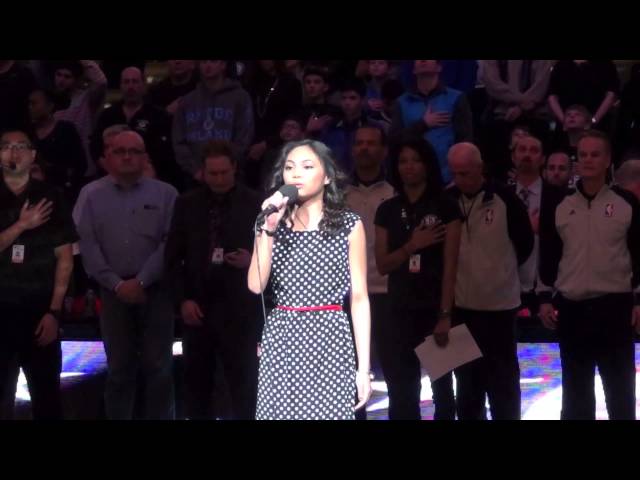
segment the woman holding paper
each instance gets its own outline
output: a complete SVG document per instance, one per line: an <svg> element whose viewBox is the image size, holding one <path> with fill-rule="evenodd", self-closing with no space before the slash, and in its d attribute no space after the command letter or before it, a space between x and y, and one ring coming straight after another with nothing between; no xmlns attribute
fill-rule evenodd
<svg viewBox="0 0 640 480"><path fill-rule="evenodd" d="M376 263L380 273L389 275L389 293L392 311L388 324L383 327L380 361L388 388L390 419L420 419L421 367L414 349L429 335L433 334L437 345L444 347L448 342L448 333L451 327L451 309L453 305L457 262L461 230L461 213L455 201L448 198L444 192L436 154L430 144L420 137L400 142L392 174L399 194L381 204L376 213ZM433 398L435 406L435 419L455 419L455 406L451 372L432 383Z"/></svg>

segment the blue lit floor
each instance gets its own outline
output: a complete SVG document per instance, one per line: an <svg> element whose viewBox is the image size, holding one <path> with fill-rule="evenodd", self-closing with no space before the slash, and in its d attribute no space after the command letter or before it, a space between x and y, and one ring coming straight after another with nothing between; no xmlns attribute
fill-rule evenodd
<svg viewBox="0 0 640 480"><path fill-rule="evenodd" d="M560 363L558 347L556 343L527 343L519 344L518 351L520 361L522 400L522 418L530 420L541 419L559 419L562 391L561 386ZM64 341L63 346L63 361L62 388L65 389L104 373L106 369L106 360L102 343L96 342ZM388 399L386 395L386 383L374 380L373 385L374 392L367 409L369 419L387 419ZM431 399L431 391L428 377L424 376L422 383L422 418L429 421L433 416L433 405ZM607 419L601 380L596 376L597 419ZM29 403L29 395L24 376L21 372L18 384L16 399L18 403ZM640 345L636 345L636 391L640 392ZM174 355L181 355L181 344L177 341L174 345ZM638 417L640 419L640 401L637 405Z"/></svg>

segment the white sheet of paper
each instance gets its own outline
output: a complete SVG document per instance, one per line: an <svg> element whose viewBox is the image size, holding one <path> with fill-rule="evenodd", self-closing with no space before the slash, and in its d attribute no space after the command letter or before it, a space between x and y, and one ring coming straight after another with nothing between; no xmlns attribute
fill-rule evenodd
<svg viewBox="0 0 640 480"><path fill-rule="evenodd" d="M452 328L449 332L449 343L443 348L438 346L435 342L433 335L428 336L415 350L421 364L427 372L431 381L434 381L455 368L482 357L482 353L466 325L463 324Z"/></svg>

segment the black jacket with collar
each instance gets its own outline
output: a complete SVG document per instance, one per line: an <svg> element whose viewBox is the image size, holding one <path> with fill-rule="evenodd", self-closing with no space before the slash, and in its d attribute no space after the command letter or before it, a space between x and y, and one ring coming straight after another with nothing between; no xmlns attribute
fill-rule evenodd
<svg viewBox="0 0 640 480"><path fill-rule="evenodd" d="M541 216L548 213L559 197L562 197L566 193L567 189L555 186L542 179L540 206L539 212ZM508 184L508 188L519 198L520 198L517 194L517 183Z"/></svg>
<svg viewBox="0 0 640 480"><path fill-rule="evenodd" d="M202 187L182 195L176 202L172 222L165 249L165 260L168 274L171 280L174 291L174 297L179 306L186 299L194 300L204 309L210 300L210 291L216 289L227 306L237 313L255 315L259 298L250 292L247 285L247 269L238 269L225 263L219 267L222 274L215 278L222 278L218 285L209 285L207 273L211 267L209 229L209 206L213 195L207 187ZM236 185L224 200L226 206L223 216L221 231L221 245L227 253L240 248L252 252L254 237L253 229L255 220L260 210L261 200L257 193L242 185Z"/></svg>

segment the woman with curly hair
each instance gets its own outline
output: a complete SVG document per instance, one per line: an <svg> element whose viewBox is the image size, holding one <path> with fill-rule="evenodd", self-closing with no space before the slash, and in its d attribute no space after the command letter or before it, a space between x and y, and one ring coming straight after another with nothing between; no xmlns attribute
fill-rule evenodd
<svg viewBox="0 0 640 480"><path fill-rule="evenodd" d="M389 394L389 420L421 420L421 367L414 349L429 335L433 334L437 345L444 346L448 343L448 333L451 326L451 311L454 300L457 263L460 242L462 213L454 200L444 192L437 155L432 146L421 137L403 139L397 146L393 157L392 182L400 194L385 201L378 207L375 220L376 230L375 248L377 269L381 275L388 275L388 291L391 313L387 322L379 325L379 357ZM436 420L454 420L456 413L453 388L453 376L449 373L431 383Z"/></svg>
<svg viewBox="0 0 640 480"><path fill-rule="evenodd" d="M271 204L279 209L268 216L258 231L248 276L248 284L251 291L261 294L270 280L276 305L266 320L261 349L256 419L276 419L287 420L355 419L355 410L364 406L371 395L369 367L370 335L370 315L366 279L366 251L364 227L358 216L346 208L343 187L345 176L337 167L329 149L321 143L310 139L286 144L274 168L270 185L273 190L290 184L297 188L297 198L292 205L278 191L263 203L263 209ZM351 299L352 335L348 317L342 306L348 293ZM354 337L358 362L354 351ZM357 391L358 403L354 405Z"/></svg>

